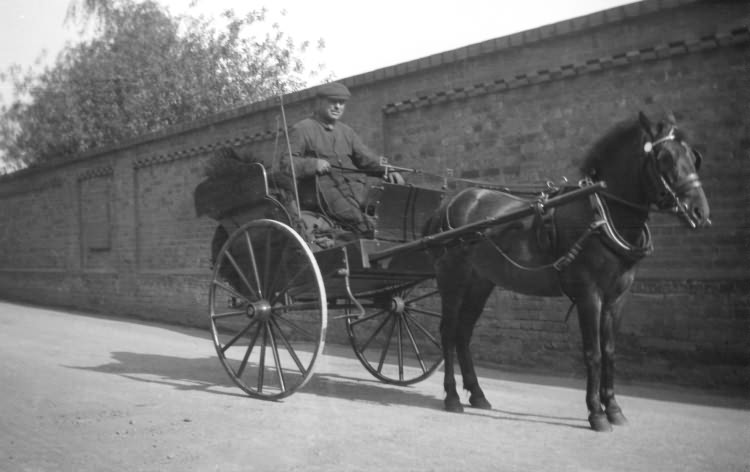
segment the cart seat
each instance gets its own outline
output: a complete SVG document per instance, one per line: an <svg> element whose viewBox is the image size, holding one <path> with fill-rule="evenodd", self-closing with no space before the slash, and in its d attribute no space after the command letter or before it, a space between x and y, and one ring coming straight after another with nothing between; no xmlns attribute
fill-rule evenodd
<svg viewBox="0 0 750 472"><path fill-rule="evenodd" d="M207 178L198 185L194 192L194 202L197 216L207 216L218 221L226 215L232 213L238 208L256 203L268 196L268 183L264 166L258 163L251 163L236 167L237 171L230 173Z"/></svg>

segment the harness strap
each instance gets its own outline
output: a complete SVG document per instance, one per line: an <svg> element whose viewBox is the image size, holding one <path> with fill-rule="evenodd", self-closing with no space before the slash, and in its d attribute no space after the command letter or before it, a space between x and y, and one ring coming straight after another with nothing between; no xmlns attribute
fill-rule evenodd
<svg viewBox="0 0 750 472"><path fill-rule="evenodd" d="M496 251L512 265L520 270L529 271L539 271L553 268L559 272L575 260L582 248L583 243L595 232L601 227L608 223L602 219L598 219L591 223L584 233L580 236L565 254L552 263L533 267L522 265L514 260L504 251L484 232L479 233L479 236L489 243Z"/></svg>
<svg viewBox="0 0 750 472"><path fill-rule="evenodd" d="M568 251L568 252L556 260L552 265L557 271L561 271L571 263L573 262L580 252L583 244L592 234L603 226L607 225L608 223L605 219L599 218L591 223L588 227L574 243Z"/></svg>

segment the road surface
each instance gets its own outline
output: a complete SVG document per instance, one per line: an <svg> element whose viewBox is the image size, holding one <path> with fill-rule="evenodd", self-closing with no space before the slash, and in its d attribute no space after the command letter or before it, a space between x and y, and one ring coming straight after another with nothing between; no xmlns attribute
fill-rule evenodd
<svg viewBox="0 0 750 472"><path fill-rule="evenodd" d="M631 424L608 433L594 433L587 425L582 378L541 376L480 368L480 379L494 410L482 411L469 409L462 415L442 411L442 373L411 387L390 387L370 377L347 346L328 346L309 385L279 403L250 399L231 383L216 357L207 331L127 319L106 317L0 302L0 471L286 471L618 471L750 471L750 398L654 385L621 385L619 399Z"/></svg>

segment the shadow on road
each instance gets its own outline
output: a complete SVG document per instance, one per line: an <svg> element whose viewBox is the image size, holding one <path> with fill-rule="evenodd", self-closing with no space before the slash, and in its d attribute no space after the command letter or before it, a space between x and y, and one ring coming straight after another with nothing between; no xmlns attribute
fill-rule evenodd
<svg viewBox="0 0 750 472"><path fill-rule="evenodd" d="M147 354L119 351L111 353L113 361L106 364L91 367L65 366L69 368L116 375L135 381L160 384L187 391L202 391L207 393L243 397L247 397L243 392L224 391L225 387L236 388L221 367L217 358L185 358L153 354ZM387 385L375 380L358 378L328 373L321 373L313 376L309 383L297 394L301 393L352 401L372 402L386 406L397 405L443 411L442 397L427 395L410 386L398 387ZM497 409L489 410L477 410L467 407L466 413L498 420L545 424L572 428L589 429L579 418L569 418L529 414Z"/></svg>
<svg viewBox="0 0 750 472"><path fill-rule="evenodd" d="M144 374L165 377L164 383L174 382L175 387L187 389L206 390L212 386L233 387L234 385L225 374L216 358L191 359L124 352L112 353L118 362L88 369L128 376L128 372L122 370L133 369L130 375ZM616 387L618 394L660 401L673 402L734 409L750 410L750 399L745 391L734 389L711 389L654 382L618 381ZM526 370L520 367L486 365L477 369L480 378L490 378L530 384L568 388L581 391L582 399L585 391L585 378L579 377L554 375L540 368ZM114 317L95 313L67 310L70 315L100 318L127 324L136 324L166 329L186 336L200 338L211 344L209 330L145 319ZM349 347L326 344L326 355L345 358L353 357ZM392 387L373 381L369 382L385 390ZM135 378L142 381L160 382L154 379ZM439 401L427 396L427 403ZM359 389L365 381L357 378ZM215 389L214 393L230 394ZM313 386L316 382L317 374L311 381ZM438 403L436 408L443 408ZM311 389L309 384L305 389Z"/></svg>
<svg viewBox="0 0 750 472"><path fill-rule="evenodd" d="M136 381L166 385L179 390L195 390L218 394L242 397L246 396L240 391L230 393L213 387L234 387L233 383L225 373L219 361L215 358L185 358L152 354L145 354L119 351L111 353L113 361L109 363L94 367L64 366L69 368L118 375Z"/></svg>
<svg viewBox="0 0 750 472"><path fill-rule="evenodd" d="M387 406L396 404L443 411L443 403L442 396L438 398L417 392L410 387L392 387L373 380L366 380L327 373L315 376L304 389L305 393L331 397L337 397L347 400L358 400L372 402ZM465 414L503 420L531 423L538 423L580 429L589 429L587 422L579 418L560 417L522 413L499 409L485 410L474 409L467 406Z"/></svg>

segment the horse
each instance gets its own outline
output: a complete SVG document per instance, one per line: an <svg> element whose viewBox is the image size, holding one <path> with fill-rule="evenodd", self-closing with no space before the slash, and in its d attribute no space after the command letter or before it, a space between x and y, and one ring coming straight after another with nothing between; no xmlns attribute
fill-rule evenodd
<svg viewBox="0 0 750 472"><path fill-rule="evenodd" d="M444 362L444 408L451 412L463 412L454 377L454 350L457 356L470 405L482 409L492 409L480 386L473 363L470 343L474 328L494 287L527 295L547 297L568 297L577 309L587 378L586 399L590 427L596 431L612 431L612 425L626 425L627 420L614 395L615 333L621 310L634 280L638 262L650 253L653 247L647 223L650 210L673 211L691 228L710 226L709 206L698 176L702 156L686 142L672 115L654 124L640 111L637 118L615 125L588 150L580 168L584 177L581 184L603 181L607 187L588 198L578 198L553 209L543 209L543 200L523 198L516 194L486 188L470 187L445 200L425 224L424 236L503 215L529 205L541 207L535 215L492 227L466 240L432 250L442 311L440 329Z"/></svg>

